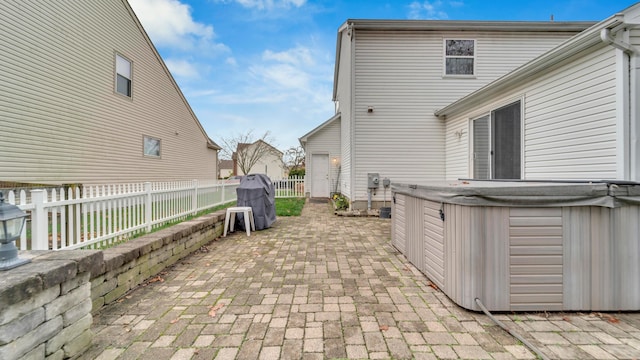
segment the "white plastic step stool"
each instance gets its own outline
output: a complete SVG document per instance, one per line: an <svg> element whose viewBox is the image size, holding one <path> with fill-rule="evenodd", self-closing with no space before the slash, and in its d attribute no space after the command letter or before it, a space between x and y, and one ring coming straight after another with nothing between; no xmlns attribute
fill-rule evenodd
<svg viewBox="0 0 640 360"><path fill-rule="evenodd" d="M250 234L250 229L255 231L255 225L252 211L252 207L231 207L226 209L225 223L224 228L223 237L226 237L228 228L232 232L234 231L236 215L236 213L243 213L246 232L248 237Z"/></svg>

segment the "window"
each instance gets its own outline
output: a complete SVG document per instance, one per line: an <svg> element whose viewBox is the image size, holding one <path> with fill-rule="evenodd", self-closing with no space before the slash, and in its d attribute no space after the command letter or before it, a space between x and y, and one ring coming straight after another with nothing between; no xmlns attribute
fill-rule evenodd
<svg viewBox="0 0 640 360"><path fill-rule="evenodd" d="M473 177L477 179L521 179L521 109L520 100L501 108L492 111L487 115L472 120L473 140Z"/></svg>
<svg viewBox="0 0 640 360"><path fill-rule="evenodd" d="M445 75L475 75L475 40L459 40L445 39Z"/></svg>
<svg viewBox="0 0 640 360"><path fill-rule="evenodd" d="M116 54L116 92L127 97L131 97L132 67L130 61L121 56Z"/></svg>
<svg viewBox="0 0 640 360"><path fill-rule="evenodd" d="M160 157L160 146L161 140L159 139L147 136L144 136L143 143L143 152L145 156L158 157Z"/></svg>

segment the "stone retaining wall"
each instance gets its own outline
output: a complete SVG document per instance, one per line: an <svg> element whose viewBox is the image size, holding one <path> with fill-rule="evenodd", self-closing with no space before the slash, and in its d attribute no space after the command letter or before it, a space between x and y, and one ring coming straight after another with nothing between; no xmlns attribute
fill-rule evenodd
<svg viewBox="0 0 640 360"><path fill-rule="evenodd" d="M132 240L128 242L106 250L34 251L20 253L20 258L32 258L31 263L0 273L0 359L63 359L77 357L90 346L93 336L91 331L92 315L102 307L116 300L135 287L218 237L222 235L225 212L221 210Z"/></svg>

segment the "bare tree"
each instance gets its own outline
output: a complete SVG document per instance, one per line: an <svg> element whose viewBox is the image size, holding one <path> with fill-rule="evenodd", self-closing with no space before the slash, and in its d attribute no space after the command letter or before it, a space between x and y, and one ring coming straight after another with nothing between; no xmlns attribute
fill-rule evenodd
<svg viewBox="0 0 640 360"><path fill-rule="evenodd" d="M287 168L288 172L299 169L304 168L305 162L305 153L304 149L300 146L296 147L292 147L285 151L284 156L284 161Z"/></svg>
<svg viewBox="0 0 640 360"><path fill-rule="evenodd" d="M273 139L268 131L263 134L260 138L254 138L252 129L246 133L242 133L231 137L222 138L220 143L222 148L221 153L221 158L232 159L239 170L244 174L249 174L253 166L261 160L266 154L278 154L278 150L269 144Z"/></svg>

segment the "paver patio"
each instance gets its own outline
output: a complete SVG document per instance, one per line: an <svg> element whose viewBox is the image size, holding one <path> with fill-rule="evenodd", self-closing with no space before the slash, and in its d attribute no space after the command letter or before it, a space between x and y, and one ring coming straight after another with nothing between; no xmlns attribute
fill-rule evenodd
<svg viewBox="0 0 640 360"><path fill-rule="evenodd" d="M117 303L104 307L94 319L94 345L83 355L82 359L337 359L536 359L534 354L482 314L464 310L450 301L390 245L391 220L372 218L337 217L331 213L328 205L307 202L301 217L280 217L271 229L251 233L250 238L240 231L217 240L127 295ZM546 314L502 314L497 317L537 346L551 359L625 359L640 358L640 313L550 313Z"/></svg>

